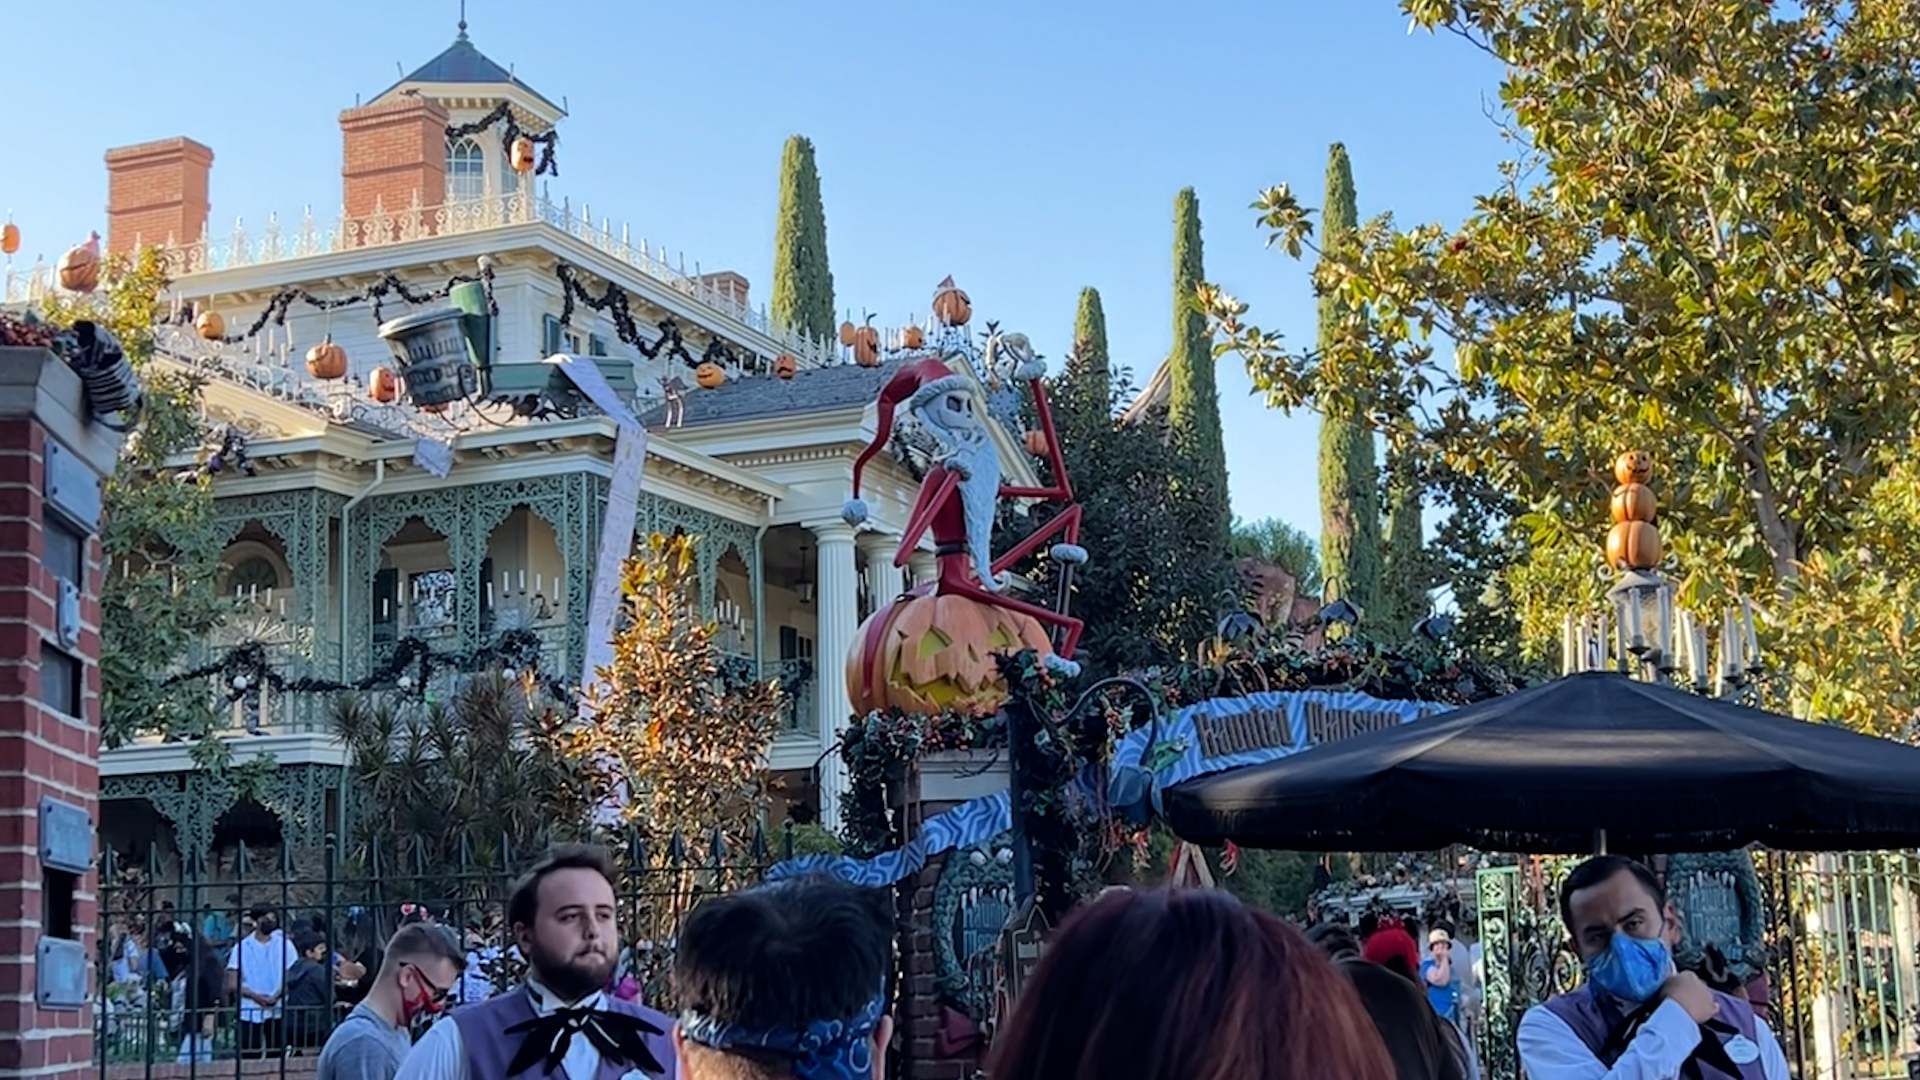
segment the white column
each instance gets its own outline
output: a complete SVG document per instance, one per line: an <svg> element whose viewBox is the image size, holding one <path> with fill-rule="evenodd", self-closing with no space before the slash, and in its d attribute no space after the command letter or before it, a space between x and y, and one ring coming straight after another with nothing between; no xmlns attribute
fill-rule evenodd
<svg viewBox="0 0 1920 1080"><path fill-rule="evenodd" d="M894 566L893 560L900 539L877 533L861 533L856 540L864 564L863 581L866 604L862 613L869 615L893 601L904 591L905 580L901 569Z"/></svg>
<svg viewBox="0 0 1920 1080"><path fill-rule="evenodd" d="M937 575L937 558L931 551L917 550L910 555L908 570L910 586L916 588L933 581Z"/></svg>
<svg viewBox="0 0 1920 1080"><path fill-rule="evenodd" d="M837 751L828 752L850 722L851 706L843 673L858 630L859 581L854 528L838 520L806 524L816 538L816 606L818 621L816 635L816 695L821 752L826 755L819 764L820 820L827 828L837 830L842 822L841 803L849 784L847 769Z"/></svg>

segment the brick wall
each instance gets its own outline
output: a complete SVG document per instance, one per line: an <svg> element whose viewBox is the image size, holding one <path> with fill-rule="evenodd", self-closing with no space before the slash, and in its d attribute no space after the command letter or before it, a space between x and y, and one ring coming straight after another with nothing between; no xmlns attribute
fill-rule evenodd
<svg viewBox="0 0 1920 1080"><path fill-rule="evenodd" d="M712 287L719 295L730 298L744 307L749 306L749 281L736 271L724 270L697 276L695 280Z"/></svg>
<svg viewBox="0 0 1920 1080"><path fill-rule="evenodd" d="M344 213L351 218L366 217L378 206L389 212L408 210L417 196L421 207L439 207L445 200L448 113L439 102L419 96L403 96L395 100L344 111L340 116L343 144L342 172Z"/></svg>
<svg viewBox="0 0 1920 1080"><path fill-rule="evenodd" d="M151 1066L141 1063L133 1063L109 1065L104 1069L103 1080L228 1080L233 1077L248 1080L309 1080L316 1075L319 1059L318 1052L303 1055L272 1059L235 1061L222 1059L210 1064L191 1066L157 1062Z"/></svg>
<svg viewBox="0 0 1920 1080"><path fill-rule="evenodd" d="M38 808L43 796L82 808L97 822L99 693L99 612L97 597L102 572L98 538L90 536L84 547L78 644L69 654L81 662L79 716L70 716L43 703L43 643L57 647L55 569L42 562L47 553L45 492L49 447L55 443L74 463L108 469L120 442L83 418L80 382L60 360L41 350L0 348L0 1080L24 1077L76 1080L92 1071L92 1013L88 1010L50 1010L37 1007L34 944L42 937L44 904ZM77 883L71 915L74 935L91 954L96 921L93 874Z"/></svg>
<svg viewBox="0 0 1920 1080"><path fill-rule="evenodd" d="M107 251L111 253L129 252L139 243L158 245L173 241L186 245L201 239L210 213L210 174L213 150L191 139L180 137L108 150L105 156L109 177Z"/></svg>

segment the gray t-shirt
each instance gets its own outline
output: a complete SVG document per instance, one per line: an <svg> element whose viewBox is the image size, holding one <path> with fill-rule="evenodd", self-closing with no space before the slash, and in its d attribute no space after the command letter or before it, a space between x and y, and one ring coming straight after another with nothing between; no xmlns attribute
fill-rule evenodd
<svg viewBox="0 0 1920 1080"><path fill-rule="evenodd" d="M316 1080L392 1080L413 1044L409 1032L391 1025L363 1002L354 1007L330 1035L319 1058Z"/></svg>

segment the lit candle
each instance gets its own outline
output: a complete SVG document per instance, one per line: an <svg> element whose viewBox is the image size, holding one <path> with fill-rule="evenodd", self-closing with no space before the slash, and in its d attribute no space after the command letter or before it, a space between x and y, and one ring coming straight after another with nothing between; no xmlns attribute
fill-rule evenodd
<svg viewBox="0 0 1920 1080"><path fill-rule="evenodd" d="M1756 671L1760 668L1755 618L1751 599L1743 597L1741 601L1741 609L1744 627L1744 658L1747 667Z"/></svg>
<svg viewBox="0 0 1920 1080"><path fill-rule="evenodd" d="M526 587L526 573L523 567L518 574L518 590L524 594Z"/></svg>
<svg viewBox="0 0 1920 1080"><path fill-rule="evenodd" d="M534 591L539 594L544 594L545 590L544 591L543 575L536 573L535 578L535 586Z"/></svg>
<svg viewBox="0 0 1920 1080"><path fill-rule="evenodd" d="M259 589L257 585L251 587L248 599L252 602L258 602L258 597Z"/></svg>
<svg viewBox="0 0 1920 1080"><path fill-rule="evenodd" d="M266 591L266 606L270 608L273 606L273 588L269 587Z"/></svg>
<svg viewBox="0 0 1920 1080"><path fill-rule="evenodd" d="M390 605L388 600L383 598L381 602L381 618L383 622L390 618Z"/></svg>
<svg viewBox="0 0 1920 1080"><path fill-rule="evenodd" d="M287 614L287 604L286 600L283 596L279 602L279 615L284 620Z"/></svg>
<svg viewBox="0 0 1920 1080"><path fill-rule="evenodd" d="M494 598L494 594L491 581L488 581L485 592L486 601L489 607L493 606Z"/></svg>

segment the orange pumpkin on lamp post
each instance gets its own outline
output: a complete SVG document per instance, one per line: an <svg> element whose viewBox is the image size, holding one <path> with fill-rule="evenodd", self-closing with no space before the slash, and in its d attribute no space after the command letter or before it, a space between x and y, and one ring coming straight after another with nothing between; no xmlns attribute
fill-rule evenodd
<svg viewBox="0 0 1920 1080"><path fill-rule="evenodd" d="M1619 571L1649 571L1657 567L1663 554L1661 537L1656 522L1657 503L1653 493L1647 482L1651 477L1652 461L1643 451L1634 450L1623 453L1615 460L1614 473L1618 486L1614 489L1610 502L1612 524L1606 542L1606 557L1609 568Z"/></svg>

